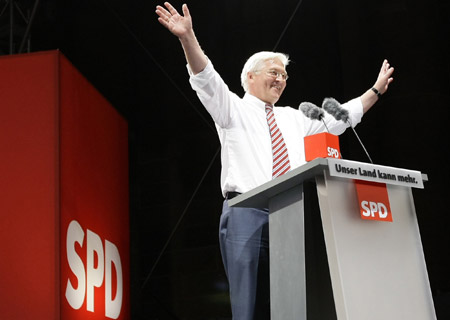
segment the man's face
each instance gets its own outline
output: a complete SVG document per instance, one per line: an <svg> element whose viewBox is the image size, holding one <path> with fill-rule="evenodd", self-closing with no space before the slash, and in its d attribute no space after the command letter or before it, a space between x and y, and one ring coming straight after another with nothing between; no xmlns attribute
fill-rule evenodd
<svg viewBox="0 0 450 320"><path fill-rule="evenodd" d="M286 86L286 81L281 75L276 77L276 74L287 74L284 66L279 59L270 59L265 62L263 69L262 69L257 72L251 72L247 74L248 79L248 83L249 93L253 95L263 101L269 104L274 105L278 101Z"/></svg>

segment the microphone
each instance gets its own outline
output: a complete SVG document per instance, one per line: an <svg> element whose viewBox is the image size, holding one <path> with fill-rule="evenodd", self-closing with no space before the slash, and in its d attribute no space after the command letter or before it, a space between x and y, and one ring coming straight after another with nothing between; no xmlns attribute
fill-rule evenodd
<svg viewBox="0 0 450 320"><path fill-rule="evenodd" d="M344 122L348 122L350 125L349 118L349 113L347 109L342 108L339 102L333 98L325 98L322 104L322 108L330 114L337 120L341 120Z"/></svg>
<svg viewBox="0 0 450 320"><path fill-rule="evenodd" d="M336 120L346 122L349 124L362 147L371 163L373 164L373 162L363 143L362 142L357 133L353 127L349 119L349 111L341 107L340 103L336 100L333 98L325 98L322 104L322 108L336 119Z"/></svg>
<svg viewBox="0 0 450 320"><path fill-rule="evenodd" d="M300 104L300 108L304 115L309 118L315 120L322 120L325 114L324 113L323 109L320 108L312 103L308 102L303 102Z"/></svg>
<svg viewBox="0 0 450 320"><path fill-rule="evenodd" d="M310 102L302 102L299 107L305 116L313 120L318 120L323 122L328 132L330 132L329 131L323 119L325 115L325 113L323 109Z"/></svg>

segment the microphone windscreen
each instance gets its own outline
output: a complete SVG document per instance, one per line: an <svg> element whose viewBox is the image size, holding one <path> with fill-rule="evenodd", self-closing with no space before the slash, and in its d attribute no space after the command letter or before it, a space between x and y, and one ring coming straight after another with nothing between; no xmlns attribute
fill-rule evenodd
<svg viewBox="0 0 450 320"><path fill-rule="evenodd" d="M323 110L312 103L308 102L302 102L300 105L300 109L306 117L307 117L313 120L321 120L324 115L324 111Z"/></svg>
<svg viewBox="0 0 450 320"><path fill-rule="evenodd" d="M342 108L339 102L333 98L325 98L322 104L322 108L330 114L337 120L341 120L345 122L347 122L347 121L349 117L349 113L347 109Z"/></svg>

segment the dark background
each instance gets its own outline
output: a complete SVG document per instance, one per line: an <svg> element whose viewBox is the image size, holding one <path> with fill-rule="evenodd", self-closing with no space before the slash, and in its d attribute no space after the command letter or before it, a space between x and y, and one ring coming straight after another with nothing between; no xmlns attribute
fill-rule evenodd
<svg viewBox="0 0 450 320"><path fill-rule="evenodd" d="M189 86L184 57L179 41L156 21L155 1L81 0L40 0L31 28L30 40L23 52L60 49L129 122L132 319L228 319L230 315L227 287L218 246L218 223L221 207L219 142L212 121ZM310 101L320 105L324 97L331 96L343 102L359 95L372 86L385 57L395 67L394 80L388 92L366 115L357 129L375 163L423 171L429 178L424 190L413 190L421 234L436 311L439 319L450 319L450 236L448 198L450 148L447 137L450 102L450 6L448 0L411 1L407 0L318 0L288 1L229 0L225 1L195 0L188 3L199 42L233 92L242 95L239 76L246 59L255 51L275 49L289 54L292 61L288 68L291 79L279 104L297 108L301 101ZM17 53L27 25L20 12L27 18L31 15L35 0L15 0L12 53ZM10 15L7 1L0 0L0 54L10 54ZM352 132L340 136L341 150L345 159L368 161ZM180 11L181 1L172 1Z"/></svg>

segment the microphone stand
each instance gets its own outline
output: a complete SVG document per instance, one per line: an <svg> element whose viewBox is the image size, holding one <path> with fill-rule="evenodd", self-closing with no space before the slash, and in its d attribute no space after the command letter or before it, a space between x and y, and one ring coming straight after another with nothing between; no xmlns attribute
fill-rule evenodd
<svg viewBox="0 0 450 320"><path fill-rule="evenodd" d="M328 133L329 133L329 130L324 120L324 117L322 116L321 115L320 119L323 123Z"/></svg>
<svg viewBox="0 0 450 320"><path fill-rule="evenodd" d="M353 131L359 142L366 154L366 155L372 164L373 164L373 162L370 156L361 140L358 135L356 131L351 124L347 118L347 123L349 124Z"/></svg>

